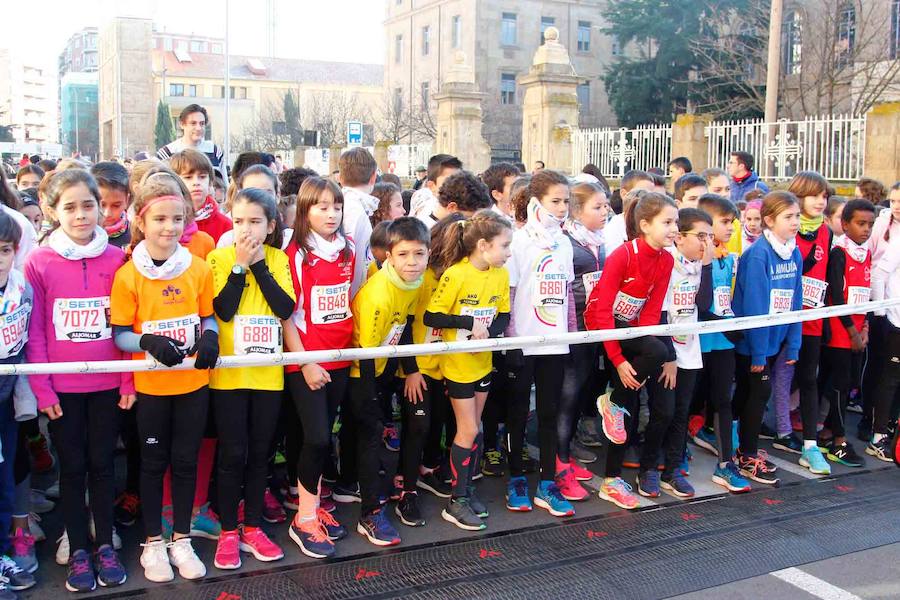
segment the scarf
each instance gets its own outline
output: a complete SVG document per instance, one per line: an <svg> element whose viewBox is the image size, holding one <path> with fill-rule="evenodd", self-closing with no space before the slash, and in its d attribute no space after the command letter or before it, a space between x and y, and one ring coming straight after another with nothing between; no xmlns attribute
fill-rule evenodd
<svg viewBox="0 0 900 600"><path fill-rule="evenodd" d="M354 198L362 207L366 213L367 216L372 217L379 204L379 200L367 193L355 188L349 188L345 187L342 191L344 196L344 207L345 213L347 204L350 198Z"/></svg>
<svg viewBox="0 0 900 600"><path fill-rule="evenodd" d="M596 249L604 246L604 236L602 230L595 231L587 228L578 220L570 217L563 223L563 230L571 236L575 241L584 246Z"/></svg>
<svg viewBox="0 0 900 600"><path fill-rule="evenodd" d="M114 238L118 237L127 231L128 227L128 221L126 212L123 212L117 222L110 226L103 226L109 238Z"/></svg>
<svg viewBox="0 0 900 600"><path fill-rule="evenodd" d="M536 198L532 197L527 207L527 220L524 228L530 239L540 248L546 250L555 251L559 245L559 238L557 234L561 232L560 226L564 221L550 214L540 203Z"/></svg>
<svg viewBox="0 0 900 600"><path fill-rule="evenodd" d="M763 233L764 237L769 243L777 255L783 260L789 260L791 257L796 246L796 238L791 238L785 244L779 241L770 230L765 229Z"/></svg>
<svg viewBox="0 0 900 600"><path fill-rule="evenodd" d="M182 244L189 244L194 234L200 229L195 221L184 227L183 233L179 241Z"/></svg>
<svg viewBox="0 0 900 600"><path fill-rule="evenodd" d="M824 216L820 215L817 217L808 217L801 213L800 218L800 233L804 235L814 232L824 223Z"/></svg>
<svg viewBox="0 0 900 600"><path fill-rule="evenodd" d="M22 294L24 293L26 282L23 274L18 269L11 269L9 273L5 290L0 300L0 314L5 315L9 314L16 310L21 304Z"/></svg>
<svg viewBox="0 0 900 600"><path fill-rule="evenodd" d="M695 277L700 275L702 271L702 260L689 260L676 250L672 253L675 259L674 264L674 268L682 275Z"/></svg>
<svg viewBox="0 0 900 600"><path fill-rule="evenodd" d="M307 240L311 248L311 252L328 262L333 263L338 259L345 248L346 244L346 240L340 233L336 233L332 241L328 241L312 230Z"/></svg>
<svg viewBox="0 0 900 600"><path fill-rule="evenodd" d="M725 258L729 256L730 252L727 245L716 242L714 245L714 257L720 259Z"/></svg>
<svg viewBox="0 0 900 600"><path fill-rule="evenodd" d="M84 245L77 244L64 232L62 228L58 228L51 233L48 239L48 245L62 257L69 260L79 260L98 257L106 250L108 243L108 236L105 230L101 226L96 226L92 240Z"/></svg>
<svg viewBox="0 0 900 600"><path fill-rule="evenodd" d="M407 282L395 271L390 262L386 260L382 265L382 269L385 273L389 281L396 287L402 290L411 291L419 288L422 284L424 279L424 275L412 282Z"/></svg>
<svg viewBox="0 0 900 600"><path fill-rule="evenodd" d="M864 262L869 252L867 244L861 245L855 243L845 235L837 237L834 241L834 246L842 248L857 262Z"/></svg>
<svg viewBox="0 0 900 600"><path fill-rule="evenodd" d="M195 211L195 221L202 221L211 218L218 210L216 202L212 196L207 196L204 205L199 209Z"/></svg>
<svg viewBox="0 0 900 600"><path fill-rule="evenodd" d="M747 229L746 225L742 225L742 229L744 238L747 241L748 245L753 244L760 236L760 234L753 234Z"/></svg>
<svg viewBox="0 0 900 600"><path fill-rule="evenodd" d="M145 241L141 241L133 250L131 258L137 271L146 278L153 280L172 280L184 273L190 267L192 260L192 254L183 246L179 245L174 253L161 265L157 266L148 252Z"/></svg>

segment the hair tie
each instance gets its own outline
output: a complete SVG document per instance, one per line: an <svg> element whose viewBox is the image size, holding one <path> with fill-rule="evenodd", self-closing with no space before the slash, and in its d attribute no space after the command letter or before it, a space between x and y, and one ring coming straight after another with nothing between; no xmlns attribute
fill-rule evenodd
<svg viewBox="0 0 900 600"><path fill-rule="evenodd" d="M467 222L464 218L463 220L458 221L460 228L464 229L466 226Z"/></svg>
<svg viewBox="0 0 900 600"><path fill-rule="evenodd" d="M179 201L184 202L184 199L179 196L171 195L164 195L155 198L146 203L138 213L137 217L142 217L148 210L148 209L154 205L164 201L175 200Z"/></svg>

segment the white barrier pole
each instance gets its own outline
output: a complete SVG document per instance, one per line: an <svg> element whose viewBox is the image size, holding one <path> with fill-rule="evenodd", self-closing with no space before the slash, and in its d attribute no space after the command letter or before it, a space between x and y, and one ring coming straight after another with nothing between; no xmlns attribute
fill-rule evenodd
<svg viewBox="0 0 900 600"><path fill-rule="evenodd" d="M647 336L680 335L695 333L709 333L742 330L876 311L900 304L900 297L851 305L843 305L775 314L700 322L577 332L555 335L489 339L483 340L361 348L282 353L268 355L258 354L220 357L215 368L233 368L253 366L267 366L414 356L516 349L547 344L578 344L629 339ZM193 368L193 359L187 359L179 365L169 368L151 359L137 360L63 362L32 364L0 365L0 376L43 374L80 374L166 370L183 370Z"/></svg>

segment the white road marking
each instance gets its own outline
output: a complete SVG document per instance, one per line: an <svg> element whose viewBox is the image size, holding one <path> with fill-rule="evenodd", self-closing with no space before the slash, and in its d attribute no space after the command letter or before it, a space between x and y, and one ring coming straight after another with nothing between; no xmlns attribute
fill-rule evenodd
<svg viewBox="0 0 900 600"><path fill-rule="evenodd" d="M823 600L862 600L861 598L828 582L807 573L797 568L792 567L785 569L772 572L771 575L804 591L814 596Z"/></svg>

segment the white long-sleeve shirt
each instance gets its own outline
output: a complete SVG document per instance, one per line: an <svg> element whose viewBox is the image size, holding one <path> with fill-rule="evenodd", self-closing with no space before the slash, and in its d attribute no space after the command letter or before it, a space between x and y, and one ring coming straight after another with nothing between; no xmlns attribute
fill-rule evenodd
<svg viewBox="0 0 900 600"><path fill-rule="evenodd" d="M880 257L877 262L873 262L871 278L871 297L872 301L893 298L900 298L900 238L892 235L889 242L880 241ZM890 323L895 327L900 328L900 306L896 305L874 313L881 316L886 315Z"/></svg>

